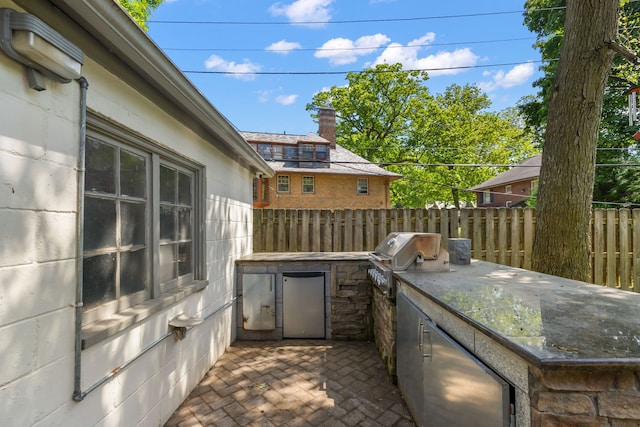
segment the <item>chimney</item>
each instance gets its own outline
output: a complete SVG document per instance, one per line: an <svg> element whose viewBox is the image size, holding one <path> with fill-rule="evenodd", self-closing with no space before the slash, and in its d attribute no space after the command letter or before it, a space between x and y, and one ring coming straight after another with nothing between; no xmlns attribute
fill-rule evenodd
<svg viewBox="0 0 640 427"><path fill-rule="evenodd" d="M320 108L318 113L319 121L319 128L318 132L320 136L330 141L330 147L335 150L336 146L336 119L335 110L331 108Z"/></svg>

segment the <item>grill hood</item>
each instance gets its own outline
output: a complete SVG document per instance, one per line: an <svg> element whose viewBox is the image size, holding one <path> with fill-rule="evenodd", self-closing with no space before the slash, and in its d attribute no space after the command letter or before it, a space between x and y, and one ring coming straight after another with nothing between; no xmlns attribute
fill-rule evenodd
<svg viewBox="0 0 640 427"><path fill-rule="evenodd" d="M441 235L437 233L392 232L377 246L371 255L374 259L395 271L416 268L432 269L436 264L441 266L439 270L445 266L448 270L448 254L444 249L440 247Z"/></svg>

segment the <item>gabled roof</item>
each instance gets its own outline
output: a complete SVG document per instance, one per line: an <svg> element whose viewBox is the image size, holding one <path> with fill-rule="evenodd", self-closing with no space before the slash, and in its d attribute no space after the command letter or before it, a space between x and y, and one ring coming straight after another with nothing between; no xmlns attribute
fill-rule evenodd
<svg viewBox="0 0 640 427"><path fill-rule="evenodd" d="M341 146L336 144L334 149L332 146L330 153L330 163L329 167L313 168L298 167L298 162L275 160L268 160L267 162L275 172L326 174L357 175L364 176L385 176L394 179L399 179L403 175L388 171L372 163ZM330 144L330 141L316 134L312 133L305 135L274 134L268 133L244 132L240 132L249 143L272 143L296 145L298 142L307 143L321 143Z"/></svg>
<svg viewBox="0 0 640 427"><path fill-rule="evenodd" d="M542 155L536 155L523 161L518 165L478 185L471 188L470 190L475 191L488 189L507 184L539 178Z"/></svg>

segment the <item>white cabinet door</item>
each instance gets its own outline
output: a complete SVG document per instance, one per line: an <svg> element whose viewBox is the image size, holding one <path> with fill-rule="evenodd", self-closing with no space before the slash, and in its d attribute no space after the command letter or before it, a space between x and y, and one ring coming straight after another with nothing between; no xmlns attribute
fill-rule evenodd
<svg viewBox="0 0 640 427"><path fill-rule="evenodd" d="M243 282L242 286L243 294L243 309L244 329L249 330L270 330L275 329L275 297L274 274L242 274Z"/></svg>

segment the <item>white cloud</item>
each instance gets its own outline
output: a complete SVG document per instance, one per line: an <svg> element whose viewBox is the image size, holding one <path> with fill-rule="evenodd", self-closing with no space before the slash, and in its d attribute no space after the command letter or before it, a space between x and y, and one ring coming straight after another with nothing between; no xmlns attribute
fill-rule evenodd
<svg viewBox="0 0 640 427"><path fill-rule="evenodd" d="M301 22L312 22L325 23L330 21L331 17L329 7L333 2L335 0L297 0L289 4L275 3L268 10L275 16L286 16L292 23ZM313 24L309 24L309 26L319 26Z"/></svg>
<svg viewBox="0 0 640 427"><path fill-rule="evenodd" d="M273 43L265 48L267 51L271 51L278 54L285 55L296 49L300 49L302 47L299 43L295 42L288 42L283 39L283 40Z"/></svg>
<svg viewBox="0 0 640 427"><path fill-rule="evenodd" d="M393 43L389 45L375 61L374 65L382 63L401 63L404 69L415 69L428 70L429 76L446 75L456 74L462 72L464 68L476 65L480 58L469 48L457 49L453 51L441 51L437 53L421 57L419 54L422 49L435 40L435 33L428 33L417 39L411 41L405 46L398 43Z"/></svg>
<svg viewBox="0 0 640 427"><path fill-rule="evenodd" d="M241 63L237 63L233 61L227 61L216 55L211 55L205 62L205 66L207 70L211 70L232 73L243 73L241 74L229 74L232 77L243 80L251 80L255 79L255 74L245 74L248 73L252 73L261 71L261 65L252 63L246 59Z"/></svg>
<svg viewBox="0 0 640 427"><path fill-rule="evenodd" d="M530 62L529 63L516 65L512 69L505 73L502 69L494 73L484 72L482 76L492 79L488 81L480 82L478 86L486 92L489 92L501 88L505 89L524 84L534 75L534 64Z"/></svg>
<svg viewBox="0 0 640 427"><path fill-rule="evenodd" d="M405 46L399 43L393 43L389 45L375 61L374 65L385 63L392 64L401 63L404 68L410 70L428 70L429 76L434 76L446 74L457 74L463 71L463 68L473 66L478 63L479 57L469 48L457 49L453 51L442 51L432 55L420 56L420 51L435 40L435 33L428 33L417 39L411 41Z"/></svg>
<svg viewBox="0 0 640 427"><path fill-rule="evenodd" d="M356 62L358 57L368 55L376 51L376 49L391 41L386 35L378 34L363 36L354 41L344 38L334 38L324 43L313 55L317 58L327 58L332 65L342 65Z"/></svg>
<svg viewBox="0 0 640 427"><path fill-rule="evenodd" d="M296 94L292 94L288 95L280 95L275 98L276 102L282 105L290 105L294 103L298 97L298 95Z"/></svg>

